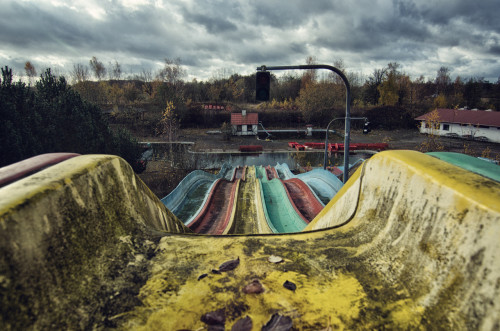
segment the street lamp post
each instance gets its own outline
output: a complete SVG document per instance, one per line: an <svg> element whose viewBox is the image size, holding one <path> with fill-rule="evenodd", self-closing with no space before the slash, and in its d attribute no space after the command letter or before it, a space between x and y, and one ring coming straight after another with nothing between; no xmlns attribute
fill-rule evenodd
<svg viewBox="0 0 500 331"><path fill-rule="evenodd" d="M324 170L326 170L328 161L328 136L330 125L334 123L333 122L340 119L345 119L343 118L334 118L328 123L325 134L325 142L324 161ZM345 160L344 161L345 163ZM345 169L345 166L344 167ZM345 184L345 181L344 182Z"/></svg>
<svg viewBox="0 0 500 331"><path fill-rule="evenodd" d="M260 71L273 70L299 70L322 69L327 69L332 71L339 75L344 83L346 90L346 100L345 123L344 150L344 164L343 183L346 183L348 179L349 157L350 128L350 104L351 96L350 85L346 77L342 71L335 67L328 65L309 65L287 66L272 66L268 67L264 65L256 69ZM327 147L325 144L325 161L327 156ZM327 129L326 135L328 135L328 127Z"/></svg>
<svg viewBox="0 0 500 331"><path fill-rule="evenodd" d="M330 121L327 126L325 136L325 143L324 162L324 169L325 171L327 167L328 157L327 159L328 145L328 136L330 125L333 124L334 121L338 120L342 120L346 119L343 117L339 117L341 118L335 118ZM351 117L350 120L364 120L366 125L367 123L368 125L368 119L365 117ZM347 168L344 164L344 171L348 170L348 165Z"/></svg>

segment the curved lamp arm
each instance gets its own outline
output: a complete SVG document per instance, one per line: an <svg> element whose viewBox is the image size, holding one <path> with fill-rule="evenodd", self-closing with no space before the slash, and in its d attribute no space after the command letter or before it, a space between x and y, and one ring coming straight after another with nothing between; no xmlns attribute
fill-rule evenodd
<svg viewBox="0 0 500 331"><path fill-rule="evenodd" d="M264 65L260 67L257 67L257 70L263 71L270 70L294 70L325 69L330 70L334 72L340 76L346 88L346 102L345 125L344 148L344 164L343 183L346 183L348 179L349 157L350 128L350 104L351 96L350 85L347 78L342 71L335 67L328 65L323 65L309 65L287 66L272 66L268 67ZM325 157L326 159L327 148L325 144ZM328 134L328 131L325 133Z"/></svg>

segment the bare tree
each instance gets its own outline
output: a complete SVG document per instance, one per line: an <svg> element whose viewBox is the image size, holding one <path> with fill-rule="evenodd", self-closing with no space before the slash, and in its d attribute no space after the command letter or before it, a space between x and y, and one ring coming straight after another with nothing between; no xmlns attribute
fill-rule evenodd
<svg viewBox="0 0 500 331"><path fill-rule="evenodd" d="M451 84L451 79L449 75L450 69L447 67L442 66L437 72L435 82L438 94L442 93L446 95L448 91Z"/></svg>
<svg viewBox="0 0 500 331"><path fill-rule="evenodd" d="M181 59L179 58L173 59L165 58L165 62L164 66L160 71L157 76L157 78L165 82L175 85L182 80L185 75L185 70L181 66Z"/></svg>
<svg viewBox="0 0 500 331"><path fill-rule="evenodd" d="M333 66L340 70L342 73L346 74L346 69L345 64L343 59L339 58L337 59L335 59L333 63ZM336 84L340 84L343 85L343 81L341 77L336 73L332 72L328 72L328 79Z"/></svg>
<svg viewBox="0 0 500 331"><path fill-rule="evenodd" d="M35 67L32 65L30 61L27 61L24 68L26 72L26 74L29 78L30 84L34 84L33 83L34 78L37 74Z"/></svg>
<svg viewBox="0 0 500 331"><path fill-rule="evenodd" d="M106 69L103 63L97 60L97 59L94 55L91 60L89 62L92 69L96 77L99 81L106 75Z"/></svg>
<svg viewBox="0 0 500 331"><path fill-rule="evenodd" d="M80 64L73 64L73 69L71 73L74 82L78 83L87 81L89 76L89 69L87 66Z"/></svg>
<svg viewBox="0 0 500 331"><path fill-rule="evenodd" d="M145 69L143 68L139 74L137 75L135 75L135 79L139 80L143 82L150 82L153 80L153 76L151 70Z"/></svg>
<svg viewBox="0 0 500 331"><path fill-rule="evenodd" d="M115 59L114 64L110 63L111 70L110 71L110 79L113 79L120 80L122 72L121 67L121 66Z"/></svg>
<svg viewBox="0 0 500 331"><path fill-rule="evenodd" d="M302 88L303 88L310 84L314 84L317 80L317 73L315 69L307 69L302 76ZM317 62L316 57L312 56L308 56L306 59L306 64L308 65L312 65L317 64Z"/></svg>
<svg viewBox="0 0 500 331"><path fill-rule="evenodd" d="M152 83L153 77L151 70L146 69L142 68L141 72L133 77L137 80L144 82L142 87L143 91L151 97L153 96L154 90L154 84Z"/></svg>

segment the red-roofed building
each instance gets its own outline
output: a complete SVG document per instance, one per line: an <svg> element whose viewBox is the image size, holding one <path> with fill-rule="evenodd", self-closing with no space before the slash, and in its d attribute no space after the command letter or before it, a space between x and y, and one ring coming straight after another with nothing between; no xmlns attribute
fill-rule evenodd
<svg viewBox="0 0 500 331"><path fill-rule="evenodd" d="M432 111L414 119L421 122L419 132L427 134L431 133L444 136L457 137L496 142L500 143L500 112L492 111L466 110L456 109L437 109L437 118L433 120ZM435 122L435 127L432 129L432 122Z"/></svg>
<svg viewBox="0 0 500 331"><path fill-rule="evenodd" d="M247 113L244 109L241 113L231 113L231 123L233 135L257 135L258 131L258 113Z"/></svg>

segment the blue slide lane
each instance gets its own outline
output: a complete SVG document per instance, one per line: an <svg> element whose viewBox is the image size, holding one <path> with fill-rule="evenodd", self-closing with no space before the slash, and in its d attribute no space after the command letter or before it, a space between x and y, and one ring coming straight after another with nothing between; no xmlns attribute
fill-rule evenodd
<svg viewBox="0 0 500 331"><path fill-rule="evenodd" d="M295 178L295 176L291 171L286 163L282 164L278 163L277 164L275 167L276 170L281 179L285 180L293 178Z"/></svg>
<svg viewBox="0 0 500 331"><path fill-rule="evenodd" d="M323 169L314 169L306 173L300 174L295 177L300 179L310 186L314 192L325 205L333 198L338 191L342 188L343 184L335 175L328 171Z"/></svg>
<svg viewBox="0 0 500 331"><path fill-rule="evenodd" d="M164 205L182 221L187 224L194 218L201 209L205 202L212 186L213 186L216 180L223 177L232 172L230 171L232 167L225 163L217 175L211 174L201 170L195 170L187 175L177 186L172 192L161 200Z"/></svg>

